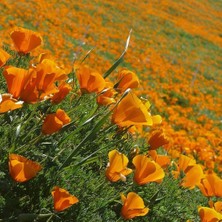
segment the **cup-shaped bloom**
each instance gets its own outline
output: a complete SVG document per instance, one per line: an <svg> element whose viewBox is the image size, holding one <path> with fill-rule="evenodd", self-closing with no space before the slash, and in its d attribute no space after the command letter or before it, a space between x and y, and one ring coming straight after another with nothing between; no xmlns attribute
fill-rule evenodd
<svg viewBox="0 0 222 222"><path fill-rule="evenodd" d="M123 97L116 107L113 112L112 118L112 122L116 124L121 127L128 127L134 125L140 126L143 125L151 126L153 123L152 117L150 113L148 111L146 107L142 102L133 92L129 92L126 96Z"/></svg>
<svg viewBox="0 0 222 222"><path fill-rule="evenodd" d="M113 98L116 93L114 89L113 90L113 85L112 83L107 81L106 84L105 89L101 91L97 97L97 102L99 105L103 105L106 106L112 104L116 102L117 101Z"/></svg>
<svg viewBox="0 0 222 222"><path fill-rule="evenodd" d="M4 66L9 58L11 57L7 52L0 48L0 67Z"/></svg>
<svg viewBox="0 0 222 222"><path fill-rule="evenodd" d="M165 174L161 166L154 161L150 160L147 156L143 155L138 155L133 158L132 163L134 164L135 168L134 176L134 180L137 184L142 185L146 184L150 182L155 182L159 183L162 182L163 178L164 178Z"/></svg>
<svg viewBox="0 0 222 222"><path fill-rule="evenodd" d="M52 192L51 192L54 202L54 209L57 211L62 211L79 202L78 198L72 195L67 191L66 190L61 188L57 186L55 187L54 187Z"/></svg>
<svg viewBox="0 0 222 222"><path fill-rule="evenodd" d="M221 190L222 184L222 179L219 179L221 178L217 176L217 174L212 171L208 171L201 180L199 184L198 185L199 189L200 189L204 196L211 197L213 196L222 197L222 188Z"/></svg>
<svg viewBox="0 0 222 222"><path fill-rule="evenodd" d="M15 48L17 52L24 54L26 54L28 53L42 44L42 39L39 33L19 27L15 28L10 34L10 36L13 42Z"/></svg>
<svg viewBox="0 0 222 222"><path fill-rule="evenodd" d="M215 222L219 221L218 222L222 220L222 214L218 212L214 209L206 207L199 207L198 210L199 215L201 220L201 222Z"/></svg>
<svg viewBox="0 0 222 222"><path fill-rule="evenodd" d="M123 69L118 72L118 83L116 85L117 90L121 92L123 92L129 88L132 89L137 88L139 85L139 79L136 74L131 71L126 69Z"/></svg>
<svg viewBox="0 0 222 222"><path fill-rule="evenodd" d="M8 66L4 68L3 74L6 80L8 89L8 92L13 95L13 98L18 99L20 96L20 94L29 77L29 73L28 70L22 69L23 68L18 68L10 66Z"/></svg>
<svg viewBox="0 0 222 222"><path fill-rule="evenodd" d="M81 92L84 93L94 93L92 92L98 93L102 91L105 87L106 86L106 82L105 80L100 73L91 69L87 66L79 66L76 71L76 75L79 83Z"/></svg>
<svg viewBox="0 0 222 222"><path fill-rule="evenodd" d="M163 168L165 168L169 166L171 161L170 157L166 155L161 155L157 154L156 150L149 150L148 153L151 158Z"/></svg>
<svg viewBox="0 0 222 222"><path fill-rule="evenodd" d="M131 169L127 168L128 163L128 159L125 155L121 153L116 150L111 150L108 155L109 159L109 162L107 166L105 174L107 178L108 179L113 182L115 182L121 179L121 180L125 181L126 180L125 176L131 173L133 171Z"/></svg>
<svg viewBox="0 0 222 222"><path fill-rule="evenodd" d="M127 219L131 219L138 216L144 216L149 212L149 208L147 207L145 207L143 199L140 196L133 192L129 192L126 197L122 194L121 193L121 197L123 205L121 210L121 214L123 218L127 220Z"/></svg>
<svg viewBox="0 0 222 222"><path fill-rule="evenodd" d="M57 113L48 114L45 119L42 126L42 133L46 135L48 134L52 134L58 131L65 125L69 123L70 123L71 119L69 117L65 112L64 110L60 109L59 109L55 112Z"/></svg>
<svg viewBox="0 0 222 222"><path fill-rule="evenodd" d="M10 154L9 157L9 163L8 161L9 167L9 171L11 176L15 181L20 182L24 182L29 180L36 176L38 172L42 169L41 165L38 163L28 159L20 155L14 154Z"/></svg>
<svg viewBox="0 0 222 222"><path fill-rule="evenodd" d="M72 88L68 83L64 82L60 84L58 88L59 91L53 95L52 99L51 97L51 101L53 104L57 104L61 102L68 94L72 89Z"/></svg>
<svg viewBox="0 0 222 222"><path fill-rule="evenodd" d="M198 164L195 163L197 162L193 159L189 157L184 155L180 155L178 163L176 166L177 169L174 171L172 171L173 176L176 178L178 178L181 174L182 171L183 176L181 184L182 186L187 188L192 189L199 184L204 175L203 172L202 167Z"/></svg>
<svg viewBox="0 0 222 222"><path fill-rule="evenodd" d="M23 104L23 102L22 101L18 101L15 99L13 99L11 94L0 94L0 114L10 111L21 108Z"/></svg>
<svg viewBox="0 0 222 222"><path fill-rule="evenodd" d="M157 130L152 131L149 136L148 141L151 150L154 150L168 143L169 143L169 141L165 135L163 131L164 130L159 129L155 129Z"/></svg>

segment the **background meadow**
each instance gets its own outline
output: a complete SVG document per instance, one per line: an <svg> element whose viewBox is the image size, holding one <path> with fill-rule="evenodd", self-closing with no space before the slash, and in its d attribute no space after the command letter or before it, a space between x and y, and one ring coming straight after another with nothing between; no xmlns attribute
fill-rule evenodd
<svg viewBox="0 0 222 222"><path fill-rule="evenodd" d="M12 43L9 34L17 26L26 28L38 32L42 36L44 44L33 52L32 56L38 56L40 52L48 52L54 56L57 63L62 66L74 79L72 71L74 61L79 61L91 50L84 63L104 74L120 56L124 49L127 37L132 28L130 41L124 60L116 69L126 68L137 74L140 80L140 85L136 90L137 95L148 99L151 103L151 113L161 115L163 120L161 127L170 139L165 148L173 159L175 151L188 156L193 156L204 168L214 170L221 179L222 173L222 65L222 1L200 0L176 1L172 0L134 1L85 1L52 0L18 1L3 0L0 4L0 35L1 43L11 49ZM94 95L85 95L78 97L78 84L73 92L62 102L62 106L57 105L51 111L61 107L66 110L74 124L51 136L35 139L41 130L40 125L42 116L47 113L50 105L46 103L27 107L23 114L18 110L18 116L22 116L6 123L2 118L1 136L0 140L3 147L1 153L3 157L1 164L3 169L1 179L2 206L0 213L3 221L32 221L36 220L51 221L122 221L119 212L121 208L120 192L127 192L132 190L140 194L151 210L146 216L132 219L136 221L200 221L197 206L208 206L208 198L201 194L198 188L188 189L180 186L180 180L175 180L171 174L167 174L162 183L158 185L151 183L146 186L139 187L131 183L132 176L125 182L110 183L105 179L104 172L108 159L108 150L117 149L129 156L134 146L138 146L143 153L147 148L142 139L135 142L134 138L124 132L116 134L117 127L112 127L107 119L103 120L104 127L93 131L98 121L93 119L88 125L84 123L98 111L98 120L109 112L106 108L97 109ZM8 148L14 151L18 150L22 154L44 163L45 169L39 176L24 185L10 182L6 167ZM64 187L79 198L80 203L56 216L51 217L52 205L49 191L56 183ZM67 170L56 178L52 178L57 169L66 159L69 153L78 146L88 133L91 135L75 153L75 159L79 163L63 167ZM7 89L3 76L0 76L0 93L4 93ZM14 137L18 130L18 126L22 122L22 127L18 137ZM25 68L29 62L28 58L20 65ZM117 75L114 71L109 77L114 81ZM42 160L42 154L46 154L51 157ZM47 215L42 218L35 219L38 214ZM33 116L39 117L31 120L29 113ZM160 153L165 155L165 150L161 148ZM5 191L11 194L4 196ZM213 201L221 199L213 197ZM25 145L26 141L33 141ZM32 188L42 187L38 190ZM172 164L168 172L172 170ZM27 206L26 202L32 203Z"/></svg>

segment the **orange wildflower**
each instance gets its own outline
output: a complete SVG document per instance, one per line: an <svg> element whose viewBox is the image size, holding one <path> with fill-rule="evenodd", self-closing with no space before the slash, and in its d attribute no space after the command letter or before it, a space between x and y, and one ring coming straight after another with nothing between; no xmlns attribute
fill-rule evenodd
<svg viewBox="0 0 222 222"><path fill-rule="evenodd" d="M76 70L76 74L80 87L81 92L84 93L91 93L95 92L98 93L102 91L105 87L106 86L106 82L105 80L100 73L91 69L87 66L79 66Z"/></svg>
<svg viewBox="0 0 222 222"><path fill-rule="evenodd" d="M148 111L146 107L142 102L133 92L130 92L122 99L114 110L112 117L112 122L116 124L121 127L128 127L134 125L138 125L138 126L142 125L146 125L150 126L154 123L153 122L151 115Z"/></svg>
<svg viewBox="0 0 222 222"><path fill-rule="evenodd" d="M127 220L127 219L131 219L138 216L144 216L149 212L149 208L147 207L145 207L143 199L140 196L133 192L129 192L126 198L123 194L121 194L121 198L123 203L123 206L121 210L121 214L123 218Z"/></svg>
<svg viewBox="0 0 222 222"><path fill-rule="evenodd" d="M164 145L169 143L169 140L165 135L163 131L164 130L158 129L154 130L150 133L148 140L148 142L150 146L150 150L154 150Z"/></svg>
<svg viewBox="0 0 222 222"><path fill-rule="evenodd" d="M118 91L123 92L129 88L132 89L137 88L139 85L139 79L136 74L126 69L123 69L118 72L118 84L117 82L115 89L116 87Z"/></svg>
<svg viewBox="0 0 222 222"><path fill-rule="evenodd" d="M15 181L20 182L24 182L29 180L36 176L37 173L42 169L41 165L36 162L30 160L20 155L14 154L10 154L9 157L9 171L11 176Z"/></svg>
<svg viewBox="0 0 222 222"><path fill-rule="evenodd" d="M134 180L137 184L142 185L146 184L150 182L155 182L159 183L162 182L163 178L164 178L165 174L161 166L154 161L150 160L147 156L143 155L138 155L133 158L132 163L134 164L135 168L134 176Z"/></svg>
<svg viewBox="0 0 222 222"><path fill-rule="evenodd" d="M78 198L72 195L67 191L64 189L60 188L57 186L55 187L54 187L52 192L51 193L53 197L54 203L54 209L57 211L62 211L79 202Z"/></svg>
<svg viewBox="0 0 222 222"><path fill-rule="evenodd" d="M42 44L42 40L41 36L37 33L33 31L18 27L11 32L10 36L13 42L15 49L20 53L26 54L28 53Z"/></svg>
<svg viewBox="0 0 222 222"><path fill-rule="evenodd" d="M193 159L189 157L184 155L180 155L178 163L178 165L176 165L177 170L172 172L175 178L178 178L182 172L182 174L185 174L182 180L181 185L190 189L192 189L199 184L204 175L203 172L202 167L198 164L195 163L197 162Z"/></svg>
<svg viewBox="0 0 222 222"><path fill-rule="evenodd" d="M28 79L29 75L28 70L23 69L21 68L17 68L12 66L8 66L4 68L3 74L6 80L8 88L8 92L13 95L14 98L17 99L20 97L20 94L25 84Z"/></svg>
<svg viewBox="0 0 222 222"><path fill-rule="evenodd" d="M61 102L68 94L72 89L72 87L67 83L64 82L60 84L58 88L59 91L53 95L52 99L51 97L51 102L55 104L57 104Z"/></svg>
<svg viewBox="0 0 222 222"><path fill-rule="evenodd" d="M13 99L11 94L0 94L0 114L10 111L21 108L23 103L22 101L18 101L15 99Z"/></svg>
<svg viewBox="0 0 222 222"><path fill-rule="evenodd" d="M121 153L116 150L111 150L108 155L109 157L109 161L105 174L108 180L115 182L121 179L121 180L125 181L126 179L126 177L124 177L132 172L132 170L128 168L127 169L128 159L125 155Z"/></svg>
<svg viewBox="0 0 222 222"><path fill-rule="evenodd" d="M222 220L222 214L218 212L214 209L206 207L199 207L198 210L199 215L201 220L201 222L211 222L215 221L216 222Z"/></svg>
<svg viewBox="0 0 222 222"><path fill-rule="evenodd" d="M60 109L59 109L55 112L57 113L49 114L47 115L43 123L42 128L42 133L45 134L45 135L54 133L58 131L65 125L71 122L71 120L67 114L66 114L64 110Z"/></svg>
<svg viewBox="0 0 222 222"><path fill-rule="evenodd" d="M116 102L114 98L113 97L115 94L116 93L114 89L113 88L113 84L110 82L106 82L106 84L105 88L97 97L97 103L100 105L106 105L104 106L112 104Z"/></svg>
<svg viewBox="0 0 222 222"><path fill-rule="evenodd" d="M6 51L0 48L0 67L4 66L9 58L11 57Z"/></svg>
<svg viewBox="0 0 222 222"><path fill-rule="evenodd" d="M222 197L222 188L221 190L222 184L222 179L217 176L217 174L210 170L204 175L204 176L201 180L199 184L198 185L199 189L200 189L204 196L210 197L213 196Z"/></svg>
<svg viewBox="0 0 222 222"><path fill-rule="evenodd" d="M159 164L162 168L165 168L169 166L171 161L170 157L166 155L161 155L157 154L156 150L152 150L148 151L148 153L155 162Z"/></svg>

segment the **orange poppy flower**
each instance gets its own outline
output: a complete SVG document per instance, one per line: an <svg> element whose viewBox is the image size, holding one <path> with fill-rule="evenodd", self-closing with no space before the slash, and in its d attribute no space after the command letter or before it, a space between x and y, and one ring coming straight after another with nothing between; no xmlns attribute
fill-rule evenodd
<svg viewBox="0 0 222 222"><path fill-rule="evenodd" d="M81 92L84 93L91 93L95 92L98 93L102 91L105 87L106 86L106 82L105 80L100 73L91 69L87 66L79 66L76 70L76 74L80 87Z"/></svg>
<svg viewBox="0 0 222 222"><path fill-rule="evenodd" d="M157 154L156 150L152 150L148 151L148 153L155 162L159 164L162 168L165 168L169 166L171 161L170 157L166 155L161 155Z"/></svg>
<svg viewBox="0 0 222 222"><path fill-rule="evenodd" d="M36 162L30 160L20 155L14 154L10 154L9 157L9 171L11 176L15 181L20 182L24 182L29 180L36 176L38 172L42 169L41 165Z"/></svg>
<svg viewBox="0 0 222 222"><path fill-rule="evenodd" d="M23 104L23 102L22 101L18 101L15 99L13 99L11 94L0 94L0 114L10 111L21 108Z"/></svg>
<svg viewBox="0 0 222 222"><path fill-rule="evenodd" d="M150 146L150 150L154 150L164 145L169 143L169 140L165 135L162 129L156 129L152 131L149 136L148 141L148 142Z"/></svg>
<svg viewBox="0 0 222 222"><path fill-rule="evenodd" d="M146 107L142 102L133 92L129 92L119 103L115 109L114 109L112 117L112 122L116 124L121 127L128 127L134 125L139 125L137 126L146 125L150 126L154 123L153 122L151 115L148 111Z"/></svg>
<svg viewBox="0 0 222 222"><path fill-rule="evenodd" d="M54 133L58 131L65 125L71 122L71 120L67 114L61 109L59 109L55 112L57 113L49 114L47 115L43 123L42 128L42 133L45 134L45 135Z"/></svg>
<svg viewBox="0 0 222 222"><path fill-rule="evenodd" d="M147 156L143 155L138 155L133 158L132 163L134 164L135 168L134 176L134 180L137 184L142 185L146 184L150 182L155 182L159 183L162 182L163 178L164 178L165 174L163 170L160 166L159 164L158 164L154 161L150 160Z"/></svg>
<svg viewBox="0 0 222 222"><path fill-rule="evenodd" d="M41 36L37 33L33 31L18 27L11 32L10 36L13 42L15 48L17 52L25 54L29 53L31 51L41 45L43 41L42 40Z"/></svg>
<svg viewBox="0 0 222 222"><path fill-rule="evenodd" d="M113 84L110 82L106 82L106 85L104 90L100 93L99 94L97 97L97 103L100 105L106 105L104 106L109 105L115 103L116 101L113 97L116 93L114 89L113 88Z"/></svg>
<svg viewBox="0 0 222 222"><path fill-rule="evenodd" d="M22 69L23 68L18 68L10 66L4 68L3 74L6 80L8 88L8 92L13 95L14 98L17 99L20 97L20 94L27 80L28 80L29 74L28 70Z"/></svg>
<svg viewBox="0 0 222 222"><path fill-rule="evenodd" d="M61 102L68 94L72 89L72 87L67 83L64 82L60 84L58 88L59 91L53 95L52 99L51 97L51 101L53 104L57 104Z"/></svg>
<svg viewBox="0 0 222 222"><path fill-rule="evenodd" d="M7 52L0 48L0 68L6 64L7 60L11 57Z"/></svg>
<svg viewBox="0 0 222 222"><path fill-rule="evenodd" d="M124 177L132 172L132 170L128 168L127 169L128 159L125 155L121 153L116 150L111 150L108 155L109 157L109 161L105 174L108 180L115 182L121 179L121 180L125 181L126 179L126 177Z"/></svg>
<svg viewBox="0 0 222 222"><path fill-rule="evenodd" d="M204 175L204 176L201 180L199 184L198 185L199 189L200 189L204 196L210 197L213 196L222 197L222 188L221 190L222 184L222 179L220 179L217 175L217 174L210 170Z"/></svg>
<svg viewBox="0 0 222 222"><path fill-rule="evenodd" d="M133 89L138 87L139 85L139 79L136 74L126 69L123 69L118 72L118 83L116 85L116 89L121 92L123 92L129 88Z"/></svg>
<svg viewBox="0 0 222 222"><path fill-rule="evenodd" d="M79 202L78 198L77 198L69 193L69 192L64 189L60 188L57 186L55 187L54 187L52 192L51 193L53 197L54 203L54 209L57 211L62 211Z"/></svg>
<svg viewBox="0 0 222 222"><path fill-rule="evenodd" d="M211 222L215 221L216 222L222 220L222 214L221 214L214 209L206 207L199 207L198 210L199 215L201 220L201 222Z"/></svg>
<svg viewBox="0 0 222 222"><path fill-rule="evenodd" d="M143 199L140 196L133 192L129 192L126 198L122 193L121 195L121 199L123 203L123 206L121 210L121 214L123 218L127 220L127 219L131 219L138 216L144 216L149 212L149 208L147 207L145 207Z"/></svg>
<svg viewBox="0 0 222 222"><path fill-rule="evenodd" d="M181 185L184 187L191 189L192 189L199 184L204 175L202 167L198 164L195 163L197 162L193 159L189 157L184 155L180 155L178 163L178 165L176 165L177 170L173 171L172 172L172 173L176 179L177 178L181 175L181 171L184 175L184 176L182 179Z"/></svg>

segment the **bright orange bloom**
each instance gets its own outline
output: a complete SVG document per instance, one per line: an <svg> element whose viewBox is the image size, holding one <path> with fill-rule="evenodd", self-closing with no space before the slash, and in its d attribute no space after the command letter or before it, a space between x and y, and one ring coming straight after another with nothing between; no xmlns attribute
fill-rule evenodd
<svg viewBox="0 0 222 222"><path fill-rule="evenodd" d="M167 139L165 135L161 129L155 129L157 130L153 130L150 134L148 140L149 146L150 144L150 149L153 150L154 150L168 143L169 143L169 139Z"/></svg>
<svg viewBox="0 0 222 222"><path fill-rule="evenodd" d="M104 106L109 105L115 103L116 101L113 97L116 93L114 89L113 88L113 84L110 82L106 82L106 85L104 90L100 93L99 94L97 98L97 103L100 105L106 105Z"/></svg>
<svg viewBox="0 0 222 222"><path fill-rule="evenodd" d="M121 198L123 203L123 206L121 210L121 214L123 218L127 220L127 219L131 219L138 216L144 216L149 212L149 208L145 207L143 199L140 196L133 192L129 192L126 198L123 194L121 194Z"/></svg>
<svg viewBox="0 0 222 222"><path fill-rule="evenodd" d="M184 155L180 155L178 163L178 165L176 165L177 169L176 171L172 171L173 174L175 178L178 178L182 171L182 174L185 174L182 180L181 185L190 189L192 189L199 184L204 175L203 172L202 167L198 164L195 163L197 162L193 159L189 157Z"/></svg>
<svg viewBox="0 0 222 222"><path fill-rule="evenodd" d="M98 93L102 91L105 87L106 86L106 82L105 80L100 73L91 69L87 66L79 66L76 70L76 74L80 87L81 92L84 93L91 93L95 92Z"/></svg>
<svg viewBox="0 0 222 222"><path fill-rule="evenodd" d="M222 184L222 179L217 176L217 174L210 170L204 175L204 176L201 180L199 184L198 185L199 188L203 194L204 195L208 197L214 196L221 197L222 197L222 188L221 190Z"/></svg>
<svg viewBox="0 0 222 222"><path fill-rule="evenodd" d="M18 68L10 66L4 68L3 74L6 80L8 88L8 92L13 95L14 98L17 99L20 97L20 94L24 86L28 79L29 75L28 70L22 69L23 68Z"/></svg>
<svg viewBox="0 0 222 222"><path fill-rule="evenodd" d="M155 162L159 164L162 168L165 168L169 166L171 161L170 157L166 155L161 155L157 154L156 150L152 150L148 151L148 153Z"/></svg>
<svg viewBox="0 0 222 222"><path fill-rule="evenodd" d="M0 67L4 66L9 58L11 57L7 52L0 48Z"/></svg>
<svg viewBox="0 0 222 222"><path fill-rule="evenodd" d="M115 109L114 109L112 117L112 122L116 124L121 127L128 127L134 125L139 125L137 126L146 125L150 126L154 123L153 122L151 115L148 111L146 107L142 102L133 92L129 92L119 103Z"/></svg>
<svg viewBox="0 0 222 222"><path fill-rule="evenodd" d="M54 133L58 131L65 125L71 122L71 120L67 114L61 109L59 109L55 112L57 113L49 114L47 115L43 123L42 128L42 133L45 134L45 135Z"/></svg>
<svg viewBox="0 0 222 222"><path fill-rule="evenodd" d="M108 153L109 158L109 162L105 172L107 179L108 179L113 182L115 182L121 179L121 180L125 181L127 179L124 177L132 172L132 170L128 168L127 169L128 159L125 155L121 153L116 150L113 150Z"/></svg>
<svg viewBox="0 0 222 222"><path fill-rule="evenodd" d="M18 101L15 99L13 99L11 94L0 94L0 114L10 111L21 108L23 103L22 101Z"/></svg>
<svg viewBox="0 0 222 222"><path fill-rule="evenodd" d="M69 192L64 189L60 188L57 186L55 187L54 187L52 192L51 193L53 197L54 203L54 209L57 211L62 211L79 202L78 198L77 198L69 193Z"/></svg>
<svg viewBox="0 0 222 222"><path fill-rule="evenodd" d="M37 173L42 169L41 165L36 162L30 160L22 156L15 154L10 154L9 157L9 171L11 176L15 181L20 182L24 182L29 180L36 176Z"/></svg>
<svg viewBox="0 0 222 222"><path fill-rule="evenodd" d="M28 53L42 44L42 40L41 36L37 33L33 31L18 27L19 28L17 28L11 32L10 36L13 42L15 49L20 53L26 54Z"/></svg>
<svg viewBox="0 0 222 222"><path fill-rule="evenodd" d="M72 87L67 83L64 82L60 84L58 88L59 91L53 95L52 99L51 97L51 102L55 104L57 104L61 102L68 94L72 89Z"/></svg>
<svg viewBox="0 0 222 222"><path fill-rule="evenodd" d="M154 161L150 160L147 156L143 155L138 155L133 158L132 163L134 164L135 168L134 176L134 180L137 184L142 185L146 184L150 182L155 182L159 183L162 182L163 178L164 178L165 174L161 166Z"/></svg>
<svg viewBox="0 0 222 222"><path fill-rule="evenodd" d="M222 214L221 214L215 210L211 208L205 207L199 207L198 210L199 215L201 220L201 222L220 222L218 221L222 220Z"/></svg>
<svg viewBox="0 0 222 222"><path fill-rule="evenodd" d="M126 69L123 69L118 72L118 80L117 87L116 87L118 91L123 92L129 88L133 89L138 87L139 85L139 79L136 74Z"/></svg>

